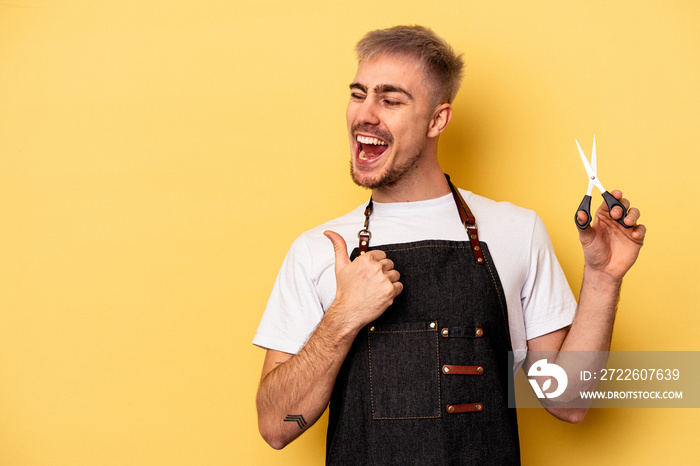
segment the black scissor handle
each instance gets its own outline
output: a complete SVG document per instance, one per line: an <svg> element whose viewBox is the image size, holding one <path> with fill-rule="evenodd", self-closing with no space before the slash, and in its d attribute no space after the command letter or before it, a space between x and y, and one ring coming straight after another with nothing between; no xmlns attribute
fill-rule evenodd
<svg viewBox="0 0 700 466"><path fill-rule="evenodd" d="M591 196L585 195L577 210L575 214L575 222L578 228L583 230L587 228L590 224L592 219L590 212ZM583 211L587 217L586 221L582 226L578 220L578 211Z"/></svg>
<svg viewBox="0 0 700 466"><path fill-rule="evenodd" d="M616 206L620 207L622 210L622 215L620 219L615 220L625 228L632 228L632 226L625 224L624 220L627 214L627 210L623 204L619 201L611 194L606 190L602 195L609 209L609 214L612 219L612 208Z"/></svg>
<svg viewBox="0 0 700 466"><path fill-rule="evenodd" d="M592 218L590 211L591 196L585 195L575 214L575 223L579 229L585 229L590 225ZM621 208L623 213L622 218L614 220L626 228L633 228L623 222L627 214L627 210L624 205L608 192L606 190L602 195L609 209L609 214L612 219L612 208L617 206ZM578 220L578 211L583 211L587 217L585 224L580 224Z"/></svg>

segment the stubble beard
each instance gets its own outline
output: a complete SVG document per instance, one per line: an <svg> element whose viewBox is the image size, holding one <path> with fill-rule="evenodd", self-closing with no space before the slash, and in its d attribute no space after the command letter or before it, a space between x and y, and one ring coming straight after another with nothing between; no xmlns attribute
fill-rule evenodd
<svg viewBox="0 0 700 466"><path fill-rule="evenodd" d="M390 166L385 171L370 179L361 179L354 169L352 159L350 162L350 173L353 181L356 185L370 189L374 189L394 186L408 174L415 169L421 158L422 146L417 152L402 163Z"/></svg>

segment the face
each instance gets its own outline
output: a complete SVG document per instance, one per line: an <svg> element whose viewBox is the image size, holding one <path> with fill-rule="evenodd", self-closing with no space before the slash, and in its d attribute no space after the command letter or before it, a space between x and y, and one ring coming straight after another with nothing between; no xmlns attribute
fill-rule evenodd
<svg viewBox="0 0 700 466"><path fill-rule="evenodd" d="M420 168L434 110L430 104L430 99L422 68L416 61L410 58L382 55L360 63L351 87L351 95L346 114L351 151L351 171L353 180L359 185L373 189L390 187L409 177Z"/></svg>

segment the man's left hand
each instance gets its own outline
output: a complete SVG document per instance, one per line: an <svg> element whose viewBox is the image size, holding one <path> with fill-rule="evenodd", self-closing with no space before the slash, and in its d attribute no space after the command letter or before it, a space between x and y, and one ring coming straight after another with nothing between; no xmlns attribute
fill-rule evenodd
<svg viewBox="0 0 700 466"><path fill-rule="evenodd" d="M607 205L603 202L596 212L594 219L586 229L578 231L583 248L586 266L587 270L604 273L613 281L620 281L636 260L643 244L646 233L646 226L637 223L641 212L636 208L630 208L630 201L622 197L622 191L616 190L610 193L623 204L627 210L627 214L624 219L625 224L632 228L625 228L616 221L622 217L622 209L618 207L613 207L611 217ZM577 220L581 223L586 222L585 214L579 211Z"/></svg>

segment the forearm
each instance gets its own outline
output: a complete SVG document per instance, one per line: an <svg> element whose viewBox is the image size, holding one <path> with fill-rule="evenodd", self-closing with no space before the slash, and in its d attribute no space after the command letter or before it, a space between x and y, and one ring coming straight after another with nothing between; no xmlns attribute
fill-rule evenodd
<svg viewBox="0 0 700 466"><path fill-rule="evenodd" d="M275 361L280 364L265 375L261 381L257 396L258 423L262 437L274 448L279 449L284 447L316 422L327 407L337 375L357 333L357 329L350 329L346 323L339 320L340 314L329 309L324 319L301 351L285 362Z"/></svg>
<svg viewBox="0 0 700 466"><path fill-rule="evenodd" d="M591 367L605 364L606 357L601 352L609 351L620 288L622 281L611 281L609 277L589 272L584 274L576 316L569 331L563 341L555 362L567 372L572 382L576 380L572 375L578 373L582 368L591 369ZM545 405L548 411L556 417L567 422L577 423L583 419L588 409L587 407L569 408L558 408ZM576 392L584 390L584 387L575 388L575 383L571 383L568 390ZM567 352L592 352L585 354L568 354L573 356L568 357Z"/></svg>
<svg viewBox="0 0 700 466"><path fill-rule="evenodd" d="M611 280L608 275L585 270L576 315L569 331L561 347L561 351L608 351L610 347L614 321L618 303L621 284L621 280Z"/></svg>

